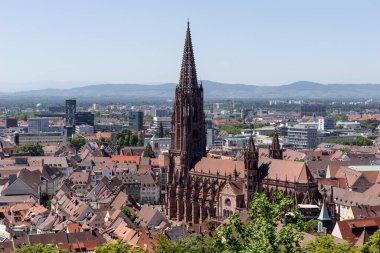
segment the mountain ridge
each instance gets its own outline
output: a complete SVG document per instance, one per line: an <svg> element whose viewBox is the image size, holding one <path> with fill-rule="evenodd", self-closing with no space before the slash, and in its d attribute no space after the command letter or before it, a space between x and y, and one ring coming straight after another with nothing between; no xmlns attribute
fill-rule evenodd
<svg viewBox="0 0 380 253"><path fill-rule="evenodd" d="M251 98L266 99L294 98L297 99L319 99L336 98L340 99L355 98L380 98L380 84L324 84L306 81L298 81L293 83L276 86L266 86L252 85L237 83L225 83L203 80L202 82L205 92L205 98L218 99L247 99ZM44 97L48 96L63 97L91 97L98 98L105 97L110 98L114 97L123 98L153 98L168 99L174 97L175 83L166 83L150 85L148 84L102 84L100 83L65 89L49 88L34 90L0 93L1 97Z"/></svg>

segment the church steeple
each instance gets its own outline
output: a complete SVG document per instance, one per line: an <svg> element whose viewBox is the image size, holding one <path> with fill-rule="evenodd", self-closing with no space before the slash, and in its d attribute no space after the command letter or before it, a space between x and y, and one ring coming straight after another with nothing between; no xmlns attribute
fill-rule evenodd
<svg viewBox="0 0 380 253"><path fill-rule="evenodd" d="M283 150L280 145L278 133L277 129L275 129L273 138L271 147L269 149L269 154L270 158L274 159L278 159L282 160L283 158Z"/></svg>
<svg viewBox="0 0 380 253"><path fill-rule="evenodd" d="M252 134L248 141L247 149L246 149L244 154L245 176L245 189L244 193L246 208L251 200L255 192L259 191L258 186L259 181L258 166L258 151L255 146L253 138Z"/></svg>
<svg viewBox="0 0 380 253"><path fill-rule="evenodd" d="M206 144L205 117L203 107L203 90L202 86L198 86L195 62L189 24L188 22L182 60L179 83L176 88L175 99L173 109L171 129L171 147L169 151L169 168L167 174L168 178L167 182L168 186L167 194L168 198L167 202L168 214L170 218L176 217L178 221L188 217L187 213L191 208L190 201L184 201L184 196L191 196L190 188L187 191L186 183L189 178L188 173L202 157L206 156ZM177 178L172 177L177 173Z"/></svg>
<svg viewBox="0 0 380 253"><path fill-rule="evenodd" d="M186 36L183 54L181 69L179 84L179 87L185 90L186 91L192 90L194 88L198 88L196 69L195 62L194 54L192 44L190 29L189 20L187 23L187 27Z"/></svg>
<svg viewBox="0 0 380 253"><path fill-rule="evenodd" d="M248 142L248 152L255 152L256 150L256 149L252 135L251 135Z"/></svg>

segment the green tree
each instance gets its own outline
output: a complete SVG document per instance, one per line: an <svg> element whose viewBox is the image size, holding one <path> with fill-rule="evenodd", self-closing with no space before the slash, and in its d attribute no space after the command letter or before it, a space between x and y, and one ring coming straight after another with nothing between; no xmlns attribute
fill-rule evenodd
<svg viewBox="0 0 380 253"><path fill-rule="evenodd" d="M138 135L134 134L132 134L130 138L130 144L129 142L130 146L137 146L138 142Z"/></svg>
<svg viewBox="0 0 380 253"><path fill-rule="evenodd" d="M213 243L212 238L208 236L202 236L198 234L192 234L180 240L176 243L172 243L165 235L161 234L157 236L158 243L154 251L156 253L214 253L215 249Z"/></svg>
<svg viewBox="0 0 380 253"><path fill-rule="evenodd" d="M155 154L150 143L148 143L143 152L143 157L146 157L155 158Z"/></svg>
<svg viewBox="0 0 380 253"><path fill-rule="evenodd" d="M373 141L367 138L363 137L360 137L352 141L352 145L359 146L371 146L373 143Z"/></svg>
<svg viewBox="0 0 380 253"><path fill-rule="evenodd" d="M106 243L99 247L96 247L95 250L96 253L143 253L144 251L140 249L137 248L133 249L129 244L121 242L123 241L121 240L116 240L118 241Z"/></svg>
<svg viewBox="0 0 380 253"><path fill-rule="evenodd" d="M164 136L164 130L162 122L160 122L159 127L157 134L158 139L159 138L163 138Z"/></svg>
<svg viewBox="0 0 380 253"><path fill-rule="evenodd" d="M131 134L128 134L124 136L124 145L126 146L130 146L130 144Z"/></svg>
<svg viewBox="0 0 380 253"><path fill-rule="evenodd" d="M123 206L120 209L124 215L125 214L132 222L136 222L134 221L138 218L137 214L133 213L131 213L129 209L127 207Z"/></svg>
<svg viewBox="0 0 380 253"><path fill-rule="evenodd" d="M38 244L30 245L25 245L20 248L15 250L16 253L63 253L67 251L65 251L56 247L57 246L50 245L46 245L39 243Z"/></svg>
<svg viewBox="0 0 380 253"><path fill-rule="evenodd" d="M380 253L380 230L378 230L372 235L371 235L367 243L366 243L361 247L359 248L359 252L366 253Z"/></svg>
<svg viewBox="0 0 380 253"><path fill-rule="evenodd" d="M242 129L251 128L248 125L244 124L227 124L223 125L220 125L218 126L220 130L224 130L225 131L229 134L238 135L236 134L241 134Z"/></svg>
<svg viewBox="0 0 380 253"><path fill-rule="evenodd" d="M360 121L361 128L362 127L368 129L372 131L373 131L377 128L380 123L380 122L374 119L367 119L369 120Z"/></svg>
<svg viewBox="0 0 380 253"><path fill-rule="evenodd" d="M30 153L31 156L40 156L44 155L44 151L42 146L40 144L24 143L16 148L16 152L21 153Z"/></svg>
<svg viewBox="0 0 380 253"><path fill-rule="evenodd" d="M157 236L157 240L158 242L154 249L154 252L157 253L176 253L178 252L178 248L177 244L172 243L164 234L160 234Z"/></svg>
<svg viewBox="0 0 380 253"><path fill-rule="evenodd" d="M214 253L215 251L215 247L214 249L212 238L208 236L202 236L198 234L195 233L185 237L185 238L181 239L177 244L177 251L175 252L182 253Z"/></svg>
<svg viewBox="0 0 380 253"><path fill-rule="evenodd" d="M318 221L316 219L312 219L310 220L306 222L305 222L303 231L307 233L313 233L317 232L318 228Z"/></svg>
<svg viewBox="0 0 380 253"><path fill-rule="evenodd" d="M17 118L20 120L24 120L25 121L29 118L33 118L35 116L34 113L16 113L15 116Z"/></svg>
<svg viewBox="0 0 380 253"><path fill-rule="evenodd" d="M354 248L352 247L350 243L347 242L339 244L340 243L335 243L332 236L330 235L320 235L314 240L309 242L303 247L303 251L309 253L333 253L331 252L338 253L352 253L359 252Z"/></svg>
<svg viewBox="0 0 380 253"><path fill-rule="evenodd" d="M85 145L86 141L84 137L80 136L74 136L76 137L71 137L67 138L67 142L71 143L75 148L78 151L81 147Z"/></svg>
<svg viewBox="0 0 380 253"><path fill-rule="evenodd" d="M164 137L167 138L171 136L170 134L170 130L168 129L164 129Z"/></svg>
<svg viewBox="0 0 380 253"><path fill-rule="evenodd" d="M351 152L351 149L346 147L342 148L341 148L338 150L344 153L348 153Z"/></svg>
<svg viewBox="0 0 380 253"><path fill-rule="evenodd" d="M273 137L275 133L275 131L271 130L273 131L269 131L268 134L269 137Z"/></svg>
<svg viewBox="0 0 380 253"><path fill-rule="evenodd" d="M340 121L348 121L348 116L344 114L335 114L333 118L335 122Z"/></svg>
<svg viewBox="0 0 380 253"><path fill-rule="evenodd" d="M143 146L144 144L144 137L142 133L139 133L138 136L138 146Z"/></svg>
<svg viewBox="0 0 380 253"><path fill-rule="evenodd" d="M248 212L249 220L247 223L243 223L237 214L233 214L228 221L219 227L215 240L215 245L218 252L260 252L264 253L281 252L285 252L290 253L295 252L299 252L301 249L300 243L303 238L302 232L304 225L303 219L296 208L291 215L286 211L290 209L292 202L290 196L283 197L280 192L274 192L271 200L268 199L264 193L257 193L249 205Z"/></svg>

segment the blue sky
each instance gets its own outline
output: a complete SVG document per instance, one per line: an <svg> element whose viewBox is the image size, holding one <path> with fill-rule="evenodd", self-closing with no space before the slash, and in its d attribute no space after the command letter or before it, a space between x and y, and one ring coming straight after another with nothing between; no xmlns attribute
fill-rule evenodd
<svg viewBox="0 0 380 253"><path fill-rule="evenodd" d="M103 0L38 0L0 0L0 79L1 91L15 90L53 86L62 88L80 85L85 82L124 83L145 83L178 82L187 18L190 18L191 27L198 74L198 78L223 82L265 85L282 84L303 80L325 83L380 83L380 0L295 0L199 1L153 0L149 1ZM12 87L4 85L12 82Z"/></svg>

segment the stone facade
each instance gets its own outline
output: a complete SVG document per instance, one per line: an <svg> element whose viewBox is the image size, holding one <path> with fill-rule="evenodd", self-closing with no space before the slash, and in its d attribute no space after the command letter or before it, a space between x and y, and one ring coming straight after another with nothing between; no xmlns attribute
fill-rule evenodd
<svg viewBox="0 0 380 253"><path fill-rule="evenodd" d="M255 146L253 136L249 139L247 147L244 152L244 160L223 160L206 157L206 145L205 118L203 110L203 89L202 84L198 85L189 25L187 29L181 71L180 80L176 90L171 129L171 147L169 151L169 166L167 174L167 184L165 202L166 213L170 219L198 224L207 218L222 219L245 208L256 192L266 192L269 196L275 189L283 194L292 196L294 204L301 203L315 203L317 197L318 187L305 163L282 160L283 156L283 151L280 147L277 133L275 134L270 152L270 158L259 159L259 153Z"/></svg>

